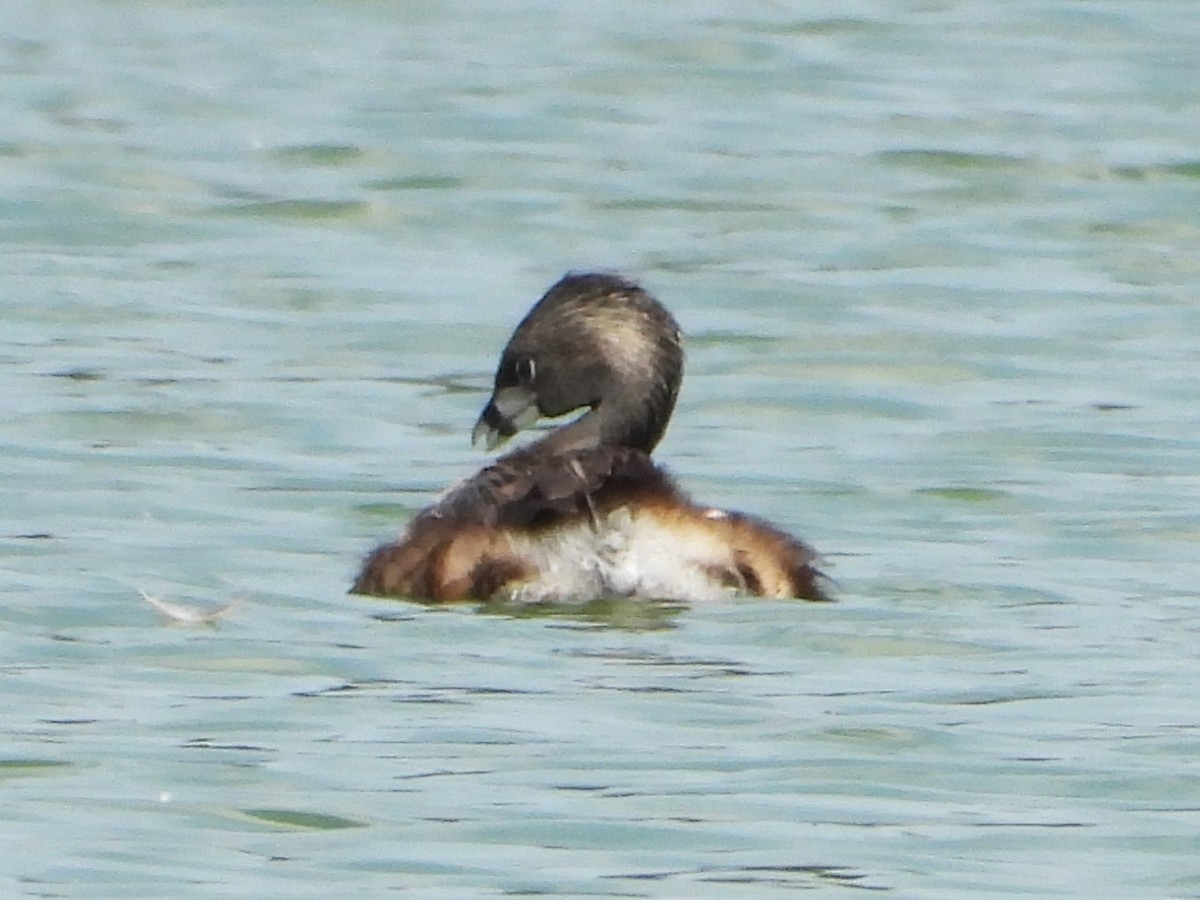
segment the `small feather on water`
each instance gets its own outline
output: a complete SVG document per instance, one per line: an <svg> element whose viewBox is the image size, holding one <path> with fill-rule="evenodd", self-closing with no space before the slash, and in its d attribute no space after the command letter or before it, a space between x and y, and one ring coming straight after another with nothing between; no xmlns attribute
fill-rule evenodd
<svg viewBox="0 0 1200 900"><path fill-rule="evenodd" d="M237 600L216 609L203 610L164 600L139 589L139 593L144 601L172 622L191 625L198 624L212 625L229 612L237 605Z"/></svg>

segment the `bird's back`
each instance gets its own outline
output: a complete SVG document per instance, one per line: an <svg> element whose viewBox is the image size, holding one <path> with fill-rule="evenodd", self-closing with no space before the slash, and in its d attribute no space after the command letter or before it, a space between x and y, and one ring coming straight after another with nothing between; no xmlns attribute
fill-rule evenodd
<svg viewBox="0 0 1200 900"><path fill-rule="evenodd" d="M579 602L606 596L632 596L683 601L712 599L742 592L784 598L823 599L813 551L803 543L755 518L694 505L644 452L630 448L602 447L549 456L539 454L537 444L503 458L447 492L439 501L416 517L398 542L381 546L367 560L353 588L355 593L423 598L440 601L502 597L523 602Z"/></svg>

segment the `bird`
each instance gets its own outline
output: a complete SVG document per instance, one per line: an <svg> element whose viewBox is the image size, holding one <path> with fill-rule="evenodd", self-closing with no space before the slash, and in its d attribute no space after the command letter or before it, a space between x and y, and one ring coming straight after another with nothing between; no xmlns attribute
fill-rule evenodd
<svg viewBox="0 0 1200 900"><path fill-rule="evenodd" d="M674 317L653 295L631 279L604 271L566 274L545 293L520 322L500 356L492 393L472 431L472 442L492 450L537 421L582 410L581 415L501 457L451 488L413 518L399 538L375 548L364 561L350 593L438 603L473 600L549 605L583 603L606 598L634 598L689 603L749 595L819 601L830 599L815 551L800 539L756 516L695 503L651 457L672 416L683 375L683 335Z"/></svg>

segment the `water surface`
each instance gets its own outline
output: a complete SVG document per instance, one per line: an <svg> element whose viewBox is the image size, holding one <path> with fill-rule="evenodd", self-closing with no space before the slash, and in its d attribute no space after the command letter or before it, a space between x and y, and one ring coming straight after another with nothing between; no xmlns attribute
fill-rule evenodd
<svg viewBox="0 0 1200 900"><path fill-rule="evenodd" d="M883 4L632 4L300 3L12 1L1 47L0 386L2 709L0 885L9 896L326 896L774 897L867 890L902 896L1200 896L1198 639L1200 159L1196 142L1199 22L1186 2ZM360 555L482 458L467 445L499 349L522 312L564 269L596 267L632 273L670 305L689 334L689 375L661 457L697 497L769 517L824 550L838 604L739 602L679 610L613 603L573 616L508 616L344 596ZM205 611L231 605L214 627L170 625L138 592Z"/></svg>

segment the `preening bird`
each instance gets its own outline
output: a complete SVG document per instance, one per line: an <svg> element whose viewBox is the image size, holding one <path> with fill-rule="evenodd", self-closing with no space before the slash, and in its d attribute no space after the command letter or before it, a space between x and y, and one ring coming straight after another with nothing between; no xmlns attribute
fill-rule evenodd
<svg viewBox="0 0 1200 900"><path fill-rule="evenodd" d="M684 358L681 330L669 312L640 285L613 274L568 274L549 289L517 327L501 356L491 397L474 428L473 439L492 449L540 419L585 410L580 416L531 443L506 454L456 486L415 517L397 540L379 547L367 557L351 592L435 601L503 599L520 603L579 603L612 596L701 602L741 593L776 598L826 600L815 552L800 540L754 516L695 504L650 457L670 421L682 377Z"/></svg>

